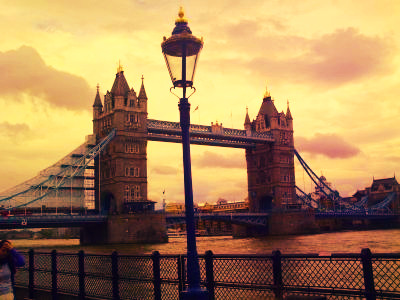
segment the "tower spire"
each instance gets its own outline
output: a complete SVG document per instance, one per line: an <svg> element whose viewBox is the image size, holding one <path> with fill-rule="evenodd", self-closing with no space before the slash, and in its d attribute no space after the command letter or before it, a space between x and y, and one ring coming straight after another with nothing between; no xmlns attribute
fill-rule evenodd
<svg viewBox="0 0 400 300"><path fill-rule="evenodd" d="M148 99L146 93L144 85L144 78L143 74L141 78L142 82L141 87L139 93L138 99Z"/></svg>
<svg viewBox="0 0 400 300"><path fill-rule="evenodd" d="M120 59L118 63L117 73L123 72L123 68L121 64Z"/></svg>
<svg viewBox="0 0 400 300"><path fill-rule="evenodd" d="M263 99L271 98L270 93L268 90L267 84L266 86L266 91L265 91Z"/></svg>
<svg viewBox="0 0 400 300"><path fill-rule="evenodd" d="M289 120L293 120L289 107L289 100L287 100L287 106L286 119Z"/></svg>
<svg viewBox="0 0 400 300"><path fill-rule="evenodd" d="M97 84L97 92L95 98L95 100L93 106L94 107L102 108L103 107L100 96L99 91L99 84Z"/></svg>
<svg viewBox="0 0 400 300"><path fill-rule="evenodd" d="M244 125L250 124L250 120L248 112L248 106L246 106L246 112L245 121Z"/></svg>

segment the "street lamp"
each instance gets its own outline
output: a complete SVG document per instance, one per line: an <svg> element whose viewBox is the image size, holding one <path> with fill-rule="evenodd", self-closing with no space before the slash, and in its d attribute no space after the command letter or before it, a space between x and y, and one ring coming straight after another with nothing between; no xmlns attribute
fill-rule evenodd
<svg viewBox="0 0 400 300"><path fill-rule="evenodd" d="M196 89L193 86L193 80L198 57L203 45L203 40L195 37L188 26L188 21L184 16L182 6L179 11L171 37L168 38L164 37L161 47L173 85L170 90L177 87L183 89L183 97L179 100L180 123L182 134L183 163L184 175L185 207L187 238L187 270L188 288L180 294L181 299L208 299L208 292L200 287L200 273L198 257L196 246L195 225L194 217L191 169L190 146L189 128L190 126L190 104L186 95L186 88Z"/></svg>

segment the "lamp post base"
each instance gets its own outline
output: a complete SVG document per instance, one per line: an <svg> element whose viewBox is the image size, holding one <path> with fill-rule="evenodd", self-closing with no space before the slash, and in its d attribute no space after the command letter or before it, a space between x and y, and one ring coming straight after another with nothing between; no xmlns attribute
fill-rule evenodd
<svg viewBox="0 0 400 300"><path fill-rule="evenodd" d="M182 291L181 290L179 299L182 300L208 300L209 298L208 299L209 294L207 290L205 289L199 288L201 289L194 289Z"/></svg>

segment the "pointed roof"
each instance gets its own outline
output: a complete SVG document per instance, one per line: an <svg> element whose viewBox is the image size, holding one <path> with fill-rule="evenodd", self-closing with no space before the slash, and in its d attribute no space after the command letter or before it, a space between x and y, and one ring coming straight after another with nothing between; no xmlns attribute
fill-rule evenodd
<svg viewBox="0 0 400 300"><path fill-rule="evenodd" d="M289 120L293 120L289 107L289 101L287 101L287 106L286 119Z"/></svg>
<svg viewBox="0 0 400 300"><path fill-rule="evenodd" d="M101 108L103 107L100 96L99 91L99 83L97 86L97 92L95 97L95 101L94 102L93 107L101 107Z"/></svg>
<svg viewBox="0 0 400 300"><path fill-rule="evenodd" d="M148 99L146 93L144 86L144 78L142 74L142 82L141 87L139 93L138 99Z"/></svg>
<svg viewBox="0 0 400 300"><path fill-rule="evenodd" d="M121 66L119 66L117 74L111 90L111 94L114 96L127 96L127 95L130 90L130 89L124 75L124 71L123 71Z"/></svg>
<svg viewBox="0 0 400 300"><path fill-rule="evenodd" d="M273 116L277 116L279 114L274 104L272 99L271 98L270 93L267 88L263 98L263 102L260 108L258 115L263 114L261 115L266 115L269 117Z"/></svg>
<svg viewBox="0 0 400 300"><path fill-rule="evenodd" d="M248 107L246 107L246 113L244 125L250 124L251 123L250 120L248 112Z"/></svg>

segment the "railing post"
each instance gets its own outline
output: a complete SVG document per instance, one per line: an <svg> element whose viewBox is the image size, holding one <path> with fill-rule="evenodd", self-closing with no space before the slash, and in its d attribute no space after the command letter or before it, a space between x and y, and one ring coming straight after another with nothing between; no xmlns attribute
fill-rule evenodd
<svg viewBox="0 0 400 300"><path fill-rule="evenodd" d="M57 251L55 250L54 249L51 253L51 265L52 283L52 298L53 300L57 300L58 299L58 295L57 288L58 290L57 283Z"/></svg>
<svg viewBox="0 0 400 300"><path fill-rule="evenodd" d="M281 256L281 252L278 250L272 252L273 268L274 291L274 292L276 299L283 299L283 288L282 271Z"/></svg>
<svg viewBox="0 0 400 300"><path fill-rule="evenodd" d="M179 255L177 261L178 279L178 290L179 292L183 291L185 286L184 281L185 276L184 273L184 259L182 255Z"/></svg>
<svg viewBox="0 0 400 300"><path fill-rule="evenodd" d="M153 275L154 281L153 279L154 289L154 299L157 300L161 300L161 283L160 264L160 255L158 251L154 251L152 254L153 268Z"/></svg>
<svg viewBox="0 0 400 300"><path fill-rule="evenodd" d="M111 256L112 264L112 288L113 300L120 300L119 291L119 283L118 264L118 253L115 251L114 251Z"/></svg>
<svg viewBox="0 0 400 300"><path fill-rule="evenodd" d="M215 298L214 288L215 288L214 276L213 267L213 253L211 250L207 250L205 254L205 258L206 276L206 287L208 291L210 300L214 300Z"/></svg>
<svg viewBox="0 0 400 300"><path fill-rule="evenodd" d="M375 300L376 298L376 294L374 282L372 263L372 254L369 248L363 248L361 252L361 257L363 268L364 281L365 289L365 296L367 300Z"/></svg>
<svg viewBox="0 0 400 300"><path fill-rule="evenodd" d="M78 253L78 258L79 270L78 268L79 276L79 298L80 300L84 300L85 298L85 255L83 250L80 250Z"/></svg>
<svg viewBox="0 0 400 300"><path fill-rule="evenodd" d="M34 250L32 249L30 249L28 253L29 259L29 264L28 268L29 274L29 284L28 282L29 297L30 299L34 299L34 291L35 287L34 280L34 274L35 270L34 265Z"/></svg>

